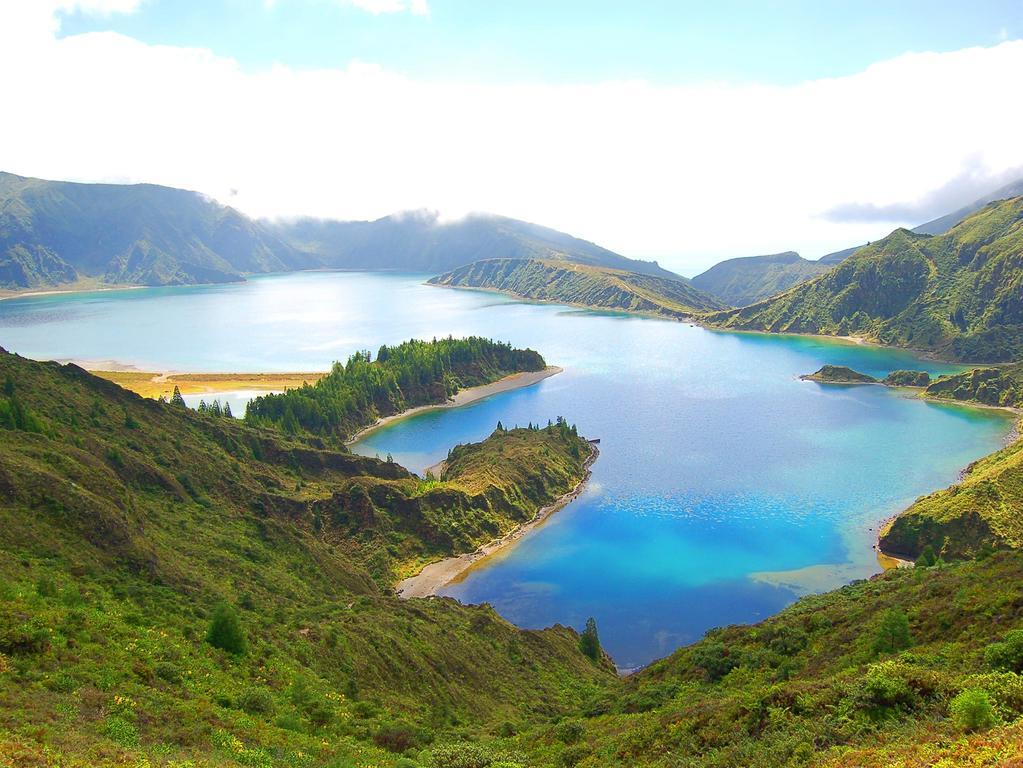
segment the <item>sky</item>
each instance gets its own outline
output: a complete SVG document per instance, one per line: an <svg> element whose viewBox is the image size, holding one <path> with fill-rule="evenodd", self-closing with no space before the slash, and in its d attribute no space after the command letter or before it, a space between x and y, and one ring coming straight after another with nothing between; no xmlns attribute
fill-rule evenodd
<svg viewBox="0 0 1023 768"><path fill-rule="evenodd" d="M436 209L447 219L482 210L534 221L691 275L723 258L795 249L811 259L938 216L1022 175L1023 2L952 2L808 0L674 2L413 0L0 0L0 54L7 115L0 123L0 169L25 175L83 181L150 182L194 189L255 216L369 219L406 209Z"/></svg>

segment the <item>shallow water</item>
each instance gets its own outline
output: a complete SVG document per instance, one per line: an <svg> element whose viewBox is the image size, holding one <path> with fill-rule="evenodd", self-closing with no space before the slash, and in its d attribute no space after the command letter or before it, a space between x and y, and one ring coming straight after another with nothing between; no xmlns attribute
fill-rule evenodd
<svg viewBox="0 0 1023 768"><path fill-rule="evenodd" d="M542 422L564 415L588 437L601 437L601 454L586 492L534 533L443 591L467 602L487 602L520 626L539 627L558 622L578 627L594 615L603 641L621 667L635 667L696 639L711 626L756 620L780 609L804 592L824 589L879 571L872 549L876 524L922 494L951 483L965 464L999 447L1012 422L1001 412L924 403L880 386L828 387L797 380L827 362L878 375L900 367L940 372L947 367L902 352L813 338L720 333L673 322L518 302L492 294L422 286L423 276L346 273L308 273L265 277L234 285L35 297L0 302L0 345L30 357L117 360L148 370L229 371L321 370L356 350L416 337L481 334L532 347L566 371L533 387L505 393L462 408L425 413L374 432L355 447L364 454L387 454L417 472L443 458L451 444L484 438L500 419L507 425Z"/></svg>

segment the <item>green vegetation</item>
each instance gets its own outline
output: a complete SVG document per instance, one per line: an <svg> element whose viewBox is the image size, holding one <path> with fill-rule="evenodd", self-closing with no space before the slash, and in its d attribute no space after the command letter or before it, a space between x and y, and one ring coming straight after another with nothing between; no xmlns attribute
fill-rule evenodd
<svg viewBox="0 0 1023 768"><path fill-rule="evenodd" d="M833 264L807 260L793 251L776 254L728 259L719 263L692 279L692 284L697 288L716 297L726 304L736 307L742 307L754 304L822 274L832 268Z"/></svg>
<svg viewBox="0 0 1023 768"><path fill-rule="evenodd" d="M1019 261L1023 246L1023 196L988 205L940 236L919 235L902 229L877 242L864 247L829 272L783 294L745 308L710 314L706 319L710 324L728 328L788 332L861 336L884 343L933 351L950 359L983 362L1007 362L1023 357L1023 304L1019 299L1023 264Z"/></svg>
<svg viewBox="0 0 1023 768"><path fill-rule="evenodd" d="M998 368L981 368L954 375L940 377L926 388L924 395L930 398L982 403L986 405L1006 407L1023 407L1023 362Z"/></svg>
<svg viewBox="0 0 1023 768"><path fill-rule="evenodd" d="M730 627L712 632L701 642L680 650L626 680L624 692L585 703L578 717L524 732L513 741L516 748L530 756L529 766L577 765L585 768L638 766L716 768L739 766L830 766L848 768L941 765L1008 766L1023 744L1023 676L988 662L985 651L1016 635L1023 624L1023 552L925 569L897 569L828 594L805 597L781 613L753 627Z"/></svg>
<svg viewBox="0 0 1023 768"><path fill-rule="evenodd" d="M868 384L879 383L877 379L844 366L825 365L814 373L800 376L802 380L814 381L820 383L843 384Z"/></svg>
<svg viewBox="0 0 1023 768"><path fill-rule="evenodd" d="M884 384L895 387L926 387L930 384L931 380L929 373L920 371L904 370L896 370L888 374L883 381Z"/></svg>
<svg viewBox="0 0 1023 768"><path fill-rule="evenodd" d="M584 629L580 636L579 643L580 651L589 658L594 661L599 661L603 655L603 651L600 642L595 619L591 617L588 618Z"/></svg>
<svg viewBox="0 0 1023 768"><path fill-rule="evenodd" d="M715 310L724 306L720 301L698 290L681 278L674 279L562 262L540 260L488 259L475 262L430 279L429 284L451 287L468 287L502 291L533 300L573 304L592 308L651 314L678 319L688 318L699 312Z"/></svg>
<svg viewBox="0 0 1023 768"><path fill-rule="evenodd" d="M374 362L369 351L353 354L345 364L335 363L331 372L312 385L306 385L278 394L263 395L249 403L245 420L252 425L278 426L289 434L304 432L345 440L380 417L396 414L413 407L443 403L460 389L491 383L513 373L544 370L543 357L533 350L514 349L509 345L478 337L456 339L450 338L427 342L413 340L391 347L382 345Z"/></svg>
<svg viewBox="0 0 1023 768"><path fill-rule="evenodd" d="M219 766L397 766L402 758L389 750L408 750L412 764L458 764L460 742L491 741L509 722L517 732L576 711L579 702L611 693L620 685L611 671L580 654L578 634L562 626L538 632L516 630L487 607L463 607L450 600L401 601L390 593L399 573L419 562L472 548L580 482L587 445L567 427L511 430L460 450L459 468L431 488L396 464L317 448L306 441L137 396L73 366L32 362L4 353L0 355L0 382L9 379L23 407L41 415L42 433L0 430L0 764L82 767L124 764ZM472 474L476 466L502 481L504 468L524 482L494 486ZM481 754L511 754L511 749L480 747Z"/></svg>

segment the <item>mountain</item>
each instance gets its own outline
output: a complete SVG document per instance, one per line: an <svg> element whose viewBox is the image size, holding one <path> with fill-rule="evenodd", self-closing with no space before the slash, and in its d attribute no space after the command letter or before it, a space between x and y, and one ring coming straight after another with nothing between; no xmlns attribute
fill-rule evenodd
<svg viewBox="0 0 1023 768"><path fill-rule="evenodd" d="M247 274L318 268L441 272L483 258L539 258L620 269L671 279L682 279L654 263L630 259L589 242L539 225L493 215L472 215L455 222L441 222L435 214L414 212L361 222L304 219L287 223L254 220L199 193L155 185L89 184L41 180L0 172L0 289L17 290L87 281L110 284L169 285L239 281Z"/></svg>
<svg viewBox="0 0 1023 768"><path fill-rule="evenodd" d="M419 211L393 215L373 221L356 222L307 219L270 225L277 235L297 249L314 257L322 267L347 269L415 271L435 273L442 272L483 259L542 259L618 269L672 279L682 279L652 262L630 259L589 242L546 227L495 215L474 214L452 222L441 221L435 213Z"/></svg>
<svg viewBox="0 0 1023 768"><path fill-rule="evenodd" d="M1023 197L989 204L942 235L921 235L902 229L865 247L827 273L777 296L745 308L707 315L708 324L735 329L859 336L878 342L926 350L954 360L1001 362L1023 358Z"/></svg>
<svg viewBox="0 0 1023 768"><path fill-rule="evenodd" d="M940 217L916 227L912 231L919 234L943 234L972 214L980 210L992 202L1017 197L1023 195L1023 179L1019 179L1011 183L997 189L958 210Z"/></svg>
<svg viewBox="0 0 1023 768"><path fill-rule="evenodd" d="M260 223L194 192L147 184L131 185L98 184L46 181L0 172L0 288L14 289L61 284L92 277L111 284L171 285L242 280L243 274L298 268L307 260Z"/></svg>
<svg viewBox="0 0 1023 768"><path fill-rule="evenodd" d="M593 308L652 314L679 319L691 317L695 314L722 308L724 304L713 297L695 288L682 278L672 279L618 270L586 266L568 262L533 259L489 259L472 263L430 279L429 284L448 287L475 288L505 292L527 299L572 304Z"/></svg>
<svg viewBox="0 0 1023 768"><path fill-rule="evenodd" d="M735 258L720 262L691 280L693 286L716 297L726 304L736 307L746 306L786 290L794 285L812 278L829 269L829 265L804 259L797 253L789 251L770 255Z"/></svg>

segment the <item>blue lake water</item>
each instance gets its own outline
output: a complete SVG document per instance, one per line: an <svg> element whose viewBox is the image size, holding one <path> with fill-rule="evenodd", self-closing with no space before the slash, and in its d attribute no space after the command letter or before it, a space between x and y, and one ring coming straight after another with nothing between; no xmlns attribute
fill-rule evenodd
<svg viewBox="0 0 1023 768"><path fill-rule="evenodd" d="M537 385L456 409L425 413L374 432L355 448L368 455L388 453L416 472L443 458L451 444L483 439L500 419L508 426L566 416L587 437L601 437L601 455L585 493L518 545L486 561L444 592L466 602L487 602L520 627L539 627L558 622L578 627L594 615L604 643L621 667L636 667L698 638L711 626L756 620L775 612L804 592L824 590L880 570L871 547L877 523L923 494L951 483L965 464L999 447L1012 422L1000 412L924 403L883 387L824 387L797 379L829 362L880 376L895 368L947 371L944 365L916 359L908 353L813 338L711 332L688 324L524 303L491 294L426 287L420 275L304 273L256 278L243 284L46 296L0 301L0 346L30 357L128 362L145 371L320 371L354 351L412 338L480 334L535 348L566 371Z"/></svg>

